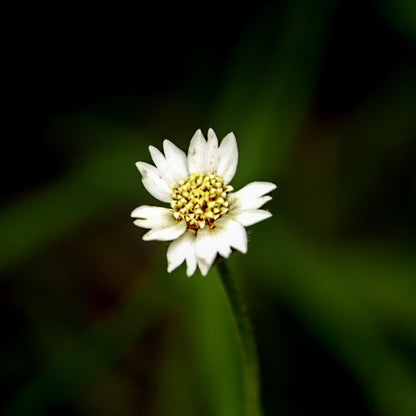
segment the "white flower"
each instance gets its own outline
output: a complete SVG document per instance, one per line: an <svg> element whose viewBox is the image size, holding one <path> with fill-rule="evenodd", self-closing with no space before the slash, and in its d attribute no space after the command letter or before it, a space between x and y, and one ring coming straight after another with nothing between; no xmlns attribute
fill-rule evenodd
<svg viewBox="0 0 416 416"><path fill-rule="evenodd" d="M164 155L156 147L148 146L154 165L138 161L136 165L142 176L142 182L149 193L159 200L170 204L170 208L143 205L135 209L130 215L136 219L133 224L150 230L142 238L147 241L152 240L171 241L167 252L168 272L172 271L185 261L187 266L187 275L191 277L198 265L202 274L206 275L218 254L227 259L234 248L243 253L247 253L247 236L245 228L270 217L271 213L259 208L272 198L266 194L277 188L275 184L268 182L252 182L235 193L229 184L235 174L238 161L238 150L234 134L230 133L223 139L220 146L213 130L209 129L207 142L200 129L196 131L190 142L188 156L168 139L163 142Z"/></svg>

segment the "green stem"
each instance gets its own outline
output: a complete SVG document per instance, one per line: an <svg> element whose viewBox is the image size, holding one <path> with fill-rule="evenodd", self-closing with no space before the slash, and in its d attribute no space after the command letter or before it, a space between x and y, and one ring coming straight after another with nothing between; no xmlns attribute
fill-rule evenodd
<svg viewBox="0 0 416 416"><path fill-rule="evenodd" d="M237 326L241 343L243 361L245 396L246 394L246 412L247 416L262 416L262 411L260 402L259 371L259 367L257 351L254 334L246 306L238 287L235 281L232 277L225 261L220 260L215 263L232 309Z"/></svg>

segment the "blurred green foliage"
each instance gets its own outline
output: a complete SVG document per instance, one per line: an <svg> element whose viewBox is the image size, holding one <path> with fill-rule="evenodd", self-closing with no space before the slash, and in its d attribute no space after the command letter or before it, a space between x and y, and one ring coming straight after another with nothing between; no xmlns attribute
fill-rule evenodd
<svg viewBox="0 0 416 416"><path fill-rule="evenodd" d="M163 108L167 104L156 100L153 118L144 126L82 111L60 114L51 121L63 153L76 154L66 172L4 205L0 214L2 241L0 268L4 274L2 296L4 315L2 357L4 412L9 415L75 414L120 415L243 415L240 357L233 321L216 272L212 270L207 277L186 278L182 267L170 276L166 273L165 244L140 241L141 231L131 226L128 213L137 205L155 203L141 185L133 162L148 159L147 145L161 146L161 124L174 126L170 138L184 149L195 129L213 127L221 138L231 129L236 133L240 154L239 167L233 185L237 188L253 180L268 180L279 184L269 208L274 217L249 230L249 252L244 256L235 253L229 261L246 294L257 333L262 367L265 414L299 415L311 408L324 414L416 415L416 274L414 209L416 204L415 142L416 74L413 58L398 61L372 92L339 115L321 116L315 108L330 36L340 3L296 1L281 5L268 5L251 19L227 65L224 76L207 104L191 109L189 102L198 102L198 82L181 96L166 97L170 113ZM410 3L385 1L375 6L389 30L398 30L414 51L415 12ZM324 379L336 369L335 379ZM135 113L134 99L129 110ZM191 114L177 119L176 114Z"/></svg>

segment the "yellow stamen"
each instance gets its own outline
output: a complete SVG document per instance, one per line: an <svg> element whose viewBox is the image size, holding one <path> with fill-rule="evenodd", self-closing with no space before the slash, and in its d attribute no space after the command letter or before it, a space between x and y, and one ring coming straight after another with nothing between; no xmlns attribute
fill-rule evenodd
<svg viewBox="0 0 416 416"><path fill-rule="evenodd" d="M206 228L211 230L215 228L215 222L229 211L229 203L226 195L234 189L229 185L224 185L224 181L222 177L209 173L204 175L201 171L199 174L192 173L187 179L180 179L178 187L172 186L172 196L171 206L174 211L174 217L178 222L185 221L189 230L196 232L200 229Z"/></svg>

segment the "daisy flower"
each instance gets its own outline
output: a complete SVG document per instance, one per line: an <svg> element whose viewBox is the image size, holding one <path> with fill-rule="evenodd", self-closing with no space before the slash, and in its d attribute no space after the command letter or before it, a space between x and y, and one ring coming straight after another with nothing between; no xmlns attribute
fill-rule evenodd
<svg viewBox="0 0 416 416"><path fill-rule="evenodd" d="M150 194L161 202L170 204L169 208L165 207L142 205L131 212L135 225L149 230L143 237L144 241L154 240L171 241L167 251L168 272L171 272L185 261L187 266L187 275L192 276L198 265L202 275L206 275L218 254L227 259L234 249L246 254L247 250L247 238L246 227L271 217L271 213L260 208L272 198L266 194L276 188L275 184L268 182L252 182L235 193L229 184L235 175L238 162L238 150L234 133L229 133L220 144L213 130L209 129L207 142L199 129L192 137L187 155L169 140L164 140L163 145L164 154L154 147L149 145L149 151L155 166L144 162L137 162L136 165L142 176L143 185Z"/></svg>

